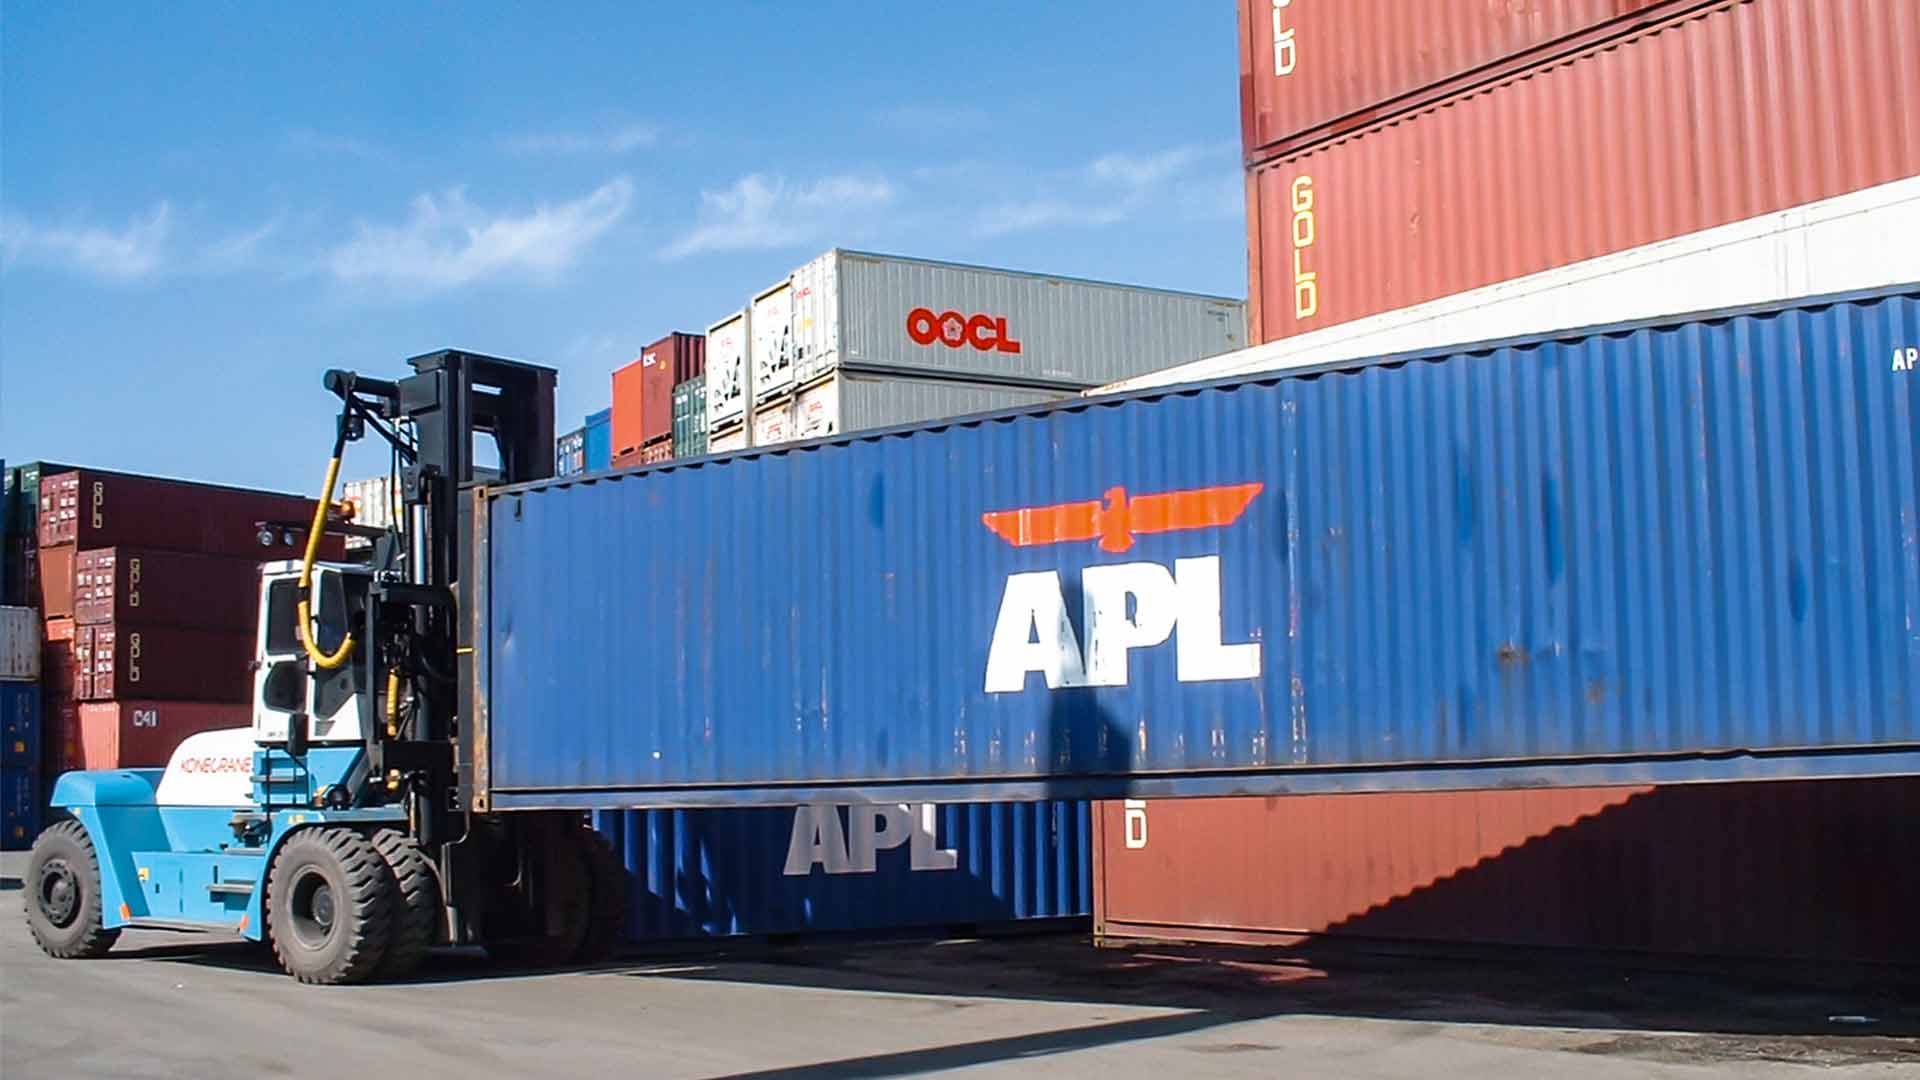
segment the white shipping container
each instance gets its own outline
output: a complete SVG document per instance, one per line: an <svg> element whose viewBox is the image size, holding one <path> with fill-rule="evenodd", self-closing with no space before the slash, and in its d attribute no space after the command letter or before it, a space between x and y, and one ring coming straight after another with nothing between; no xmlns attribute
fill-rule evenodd
<svg viewBox="0 0 1920 1080"><path fill-rule="evenodd" d="M865 376L842 371L807 388L796 397L794 440L805 440L896 425L937 420L1000 409L1038 404L1070 395L1058 389L1017 387L892 376Z"/></svg>
<svg viewBox="0 0 1920 1080"><path fill-rule="evenodd" d="M39 679L42 644L42 625L36 608L6 606L0 608L0 681L35 681Z"/></svg>
<svg viewBox="0 0 1920 1080"><path fill-rule="evenodd" d="M726 432L711 436L707 453L712 454L747 449L747 425L740 425Z"/></svg>
<svg viewBox="0 0 1920 1080"><path fill-rule="evenodd" d="M397 477L383 476L351 481L345 483L340 496L341 500L351 502L355 507L352 524L383 529L394 526L394 508L400 503L400 485Z"/></svg>
<svg viewBox="0 0 1920 1080"><path fill-rule="evenodd" d="M1920 176L1713 228L1242 350L1111 383L1089 393L1100 394L1266 372L1569 329L1920 282Z"/></svg>
<svg viewBox="0 0 1920 1080"><path fill-rule="evenodd" d="M783 281L762 293L753 300L750 319L751 335L750 357L753 369L754 399L764 401L791 391L795 376L793 349L794 341L792 291L788 282Z"/></svg>
<svg viewBox="0 0 1920 1080"><path fill-rule="evenodd" d="M802 386L838 367L865 373L924 373L960 380L1079 390L1168 365L1240 349L1246 342L1244 301L1006 270L835 249L791 273L787 292L761 294L771 303L754 307L754 341L768 341L771 364L782 334L760 321L785 316L796 380ZM763 387L762 397L785 391L782 383ZM712 372L716 357L709 342L708 365Z"/></svg>
<svg viewBox="0 0 1920 1080"><path fill-rule="evenodd" d="M742 422L746 414L751 394L751 371L747 362L748 334L748 313L742 310L712 325L706 335L706 374L708 431L717 431L724 426Z"/></svg>
<svg viewBox="0 0 1920 1080"><path fill-rule="evenodd" d="M795 440L795 399L790 396L761 406L755 412L751 444L756 447L774 445Z"/></svg>

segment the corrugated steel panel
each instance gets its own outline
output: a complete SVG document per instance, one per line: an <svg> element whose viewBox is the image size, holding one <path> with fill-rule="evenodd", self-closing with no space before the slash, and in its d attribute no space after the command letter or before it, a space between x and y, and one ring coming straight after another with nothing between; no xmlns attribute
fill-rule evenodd
<svg viewBox="0 0 1920 1080"><path fill-rule="evenodd" d="M816 356L808 378L833 365L908 374L919 372L975 381L1000 380L1031 386L1051 384L1077 389L1242 347L1247 342L1243 301L1013 271L838 250L838 356Z"/></svg>
<svg viewBox="0 0 1920 1080"><path fill-rule="evenodd" d="M42 755L42 717L43 707L40 684L29 681L0 681L0 764L38 768Z"/></svg>
<svg viewBox="0 0 1920 1080"><path fill-rule="evenodd" d="M1920 7L1907 0L1756 0L1735 4L1411 114L1379 127L1258 168L1248 175L1253 342L1273 340L1920 174L1920 109L1912 108L1910 43L1920 39Z"/></svg>
<svg viewBox="0 0 1920 1080"><path fill-rule="evenodd" d="M1230 377L1624 321L1787 301L1795 298L1886 287L1920 280L1920 247L1909 240L1920 233L1920 180L1918 176L1543 272L1117 382L1087 393L1104 394Z"/></svg>
<svg viewBox="0 0 1920 1080"><path fill-rule="evenodd" d="M614 370L611 377L611 453L614 459L636 452L645 440L643 359L636 356L632 361Z"/></svg>
<svg viewBox="0 0 1920 1080"><path fill-rule="evenodd" d="M1478 787L1493 783L1583 783L1581 775L1739 777L1914 767L1920 739L1920 377L1901 366L1920 352L1920 292L1910 291L1665 323L1130 398L1114 398L649 470L613 479L490 490L483 516L492 568L479 674L490 712L486 782L501 805L698 797L725 786L734 798L869 798L887 782L928 801L1137 792L1268 793L1333 785ZM579 534L633 549L663 531L685 540L668 554L580 575L565 555ZM1858 754L1777 762L1734 751L1859 750ZM782 521L830 522L768 543Z"/></svg>
<svg viewBox="0 0 1920 1080"><path fill-rule="evenodd" d="M8 606L0 608L0 681L36 681L40 676L40 656L42 637L41 617L38 611L29 607Z"/></svg>
<svg viewBox="0 0 1920 1080"><path fill-rule="evenodd" d="M36 770L18 766L0 764L0 850L27 850L42 827L44 808L40 790L39 775Z"/></svg>
<svg viewBox="0 0 1920 1080"><path fill-rule="evenodd" d="M102 701L122 697L193 701L247 702L251 699L254 638L252 631L214 630L142 623L114 622L76 627L77 697L84 701Z"/></svg>
<svg viewBox="0 0 1920 1080"><path fill-rule="evenodd" d="M708 430L712 432L744 421L751 398L751 367L748 361L749 313L742 310L716 323L708 329L706 336L708 415Z"/></svg>
<svg viewBox="0 0 1920 1080"><path fill-rule="evenodd" d="M627 933L638 942L745 935L888 930L1080 916L1090 913L1090 811L1085 801L1031 804L835 806L596 812L594 824L610 839L629 871Z"/></svg>
<svg viewBox="0 0 1920 1080"><path fill-rule="evenodd" d="M706 454L706 379L704 373L687 380L675 387L673 447L674 457L700 456Z"/></svg>
<svg viewBox="0 0 1920 1080"><path fill-rule="evenodd" d="M612 410L608 408L588 415L585 419L584 462L585 471L602 471L611 467L612 449L611 424Z"/></svg>
<svg viewBox="0 0 1920 1080"><path fill-rule="evenodd" d="M1239 0L1243 148L1250 162L1269 155L1277 145L1336 134L1347 126L1375 121L1444 93L1625 33L1676 11L1704 6L1699 0L1339 0Z"/></svg>
<svg viewBox="0 0 1920 1080"><path fill-rule="evenodd" d="M38 569L36 580L39 593L39 607L45 617L69 617L73 614L74 594L73 572L76 549L71 543L52 546L42 546L35 549Z"/></svg>
<svg viewBox="0 0 1920 1080"><path fill-rule="evenodd" d="M1103 936L1238 942L1279 941L1301 934L1873 962L1920 961L1920 863L1909 856L1920 841L1920 780L1905 778L1554 790L1112 802L1097 807L1096 932Z"/></svg>

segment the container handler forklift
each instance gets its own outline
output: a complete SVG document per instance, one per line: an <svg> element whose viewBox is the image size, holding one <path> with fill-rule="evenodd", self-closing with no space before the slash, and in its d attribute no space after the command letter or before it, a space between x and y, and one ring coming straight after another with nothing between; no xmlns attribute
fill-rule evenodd
<svg viewBox="0 0 1920 1080"><path fill-rule="evenodd" d="M341 402L334 447L302 560L263 564L256 638L252 727L190 736L164 768L72 772L59 777L49 801L65 818L42 833L32 850L24 893L27 919L39 946L56 958L98 957L130 926L232 931L269 944L283 969L304 983L337 984L406 976L434 943L480 944L507 962L547 967L602 959L616 946L624 913L624 869L579 812L559 810L487 814L472 809L474 744L471 604L475 554L466 487L476 481L476 462L497 455L499 482L537 480L553 474L555 371L452 349L410 359L412 374L393 382L329 370L323 383ZM390 444L402 492L394 526L375 534L365 563L321 563L314 560L323 531L343 529L331 504L343 449L371 431Z"/></svg>

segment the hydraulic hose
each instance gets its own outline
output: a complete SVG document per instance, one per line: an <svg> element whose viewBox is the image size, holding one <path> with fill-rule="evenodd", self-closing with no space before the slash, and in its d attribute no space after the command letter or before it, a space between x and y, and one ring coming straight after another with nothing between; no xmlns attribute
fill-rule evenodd
<svg viewBox="0 0 1920 1080"><path fill-rule="evenodd" d="M307 538L299 580L300 598L297 605L297 634L305 653L314 665L324 670L335 670L345 663L355 643L350 629L336 650L331 653L324 652L313 641L310 628L310 594L313 568L340 466L343 447L338 441L328 466L322 491Z"/></svg>

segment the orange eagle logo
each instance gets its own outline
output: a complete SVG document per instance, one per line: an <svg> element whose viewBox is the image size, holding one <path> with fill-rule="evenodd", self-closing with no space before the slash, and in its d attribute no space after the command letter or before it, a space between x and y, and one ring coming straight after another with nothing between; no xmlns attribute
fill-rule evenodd
<svg viewBox="0 0 1920 1080"><path fill-rule="evenodd" d="M1114 487L1105 492L1104 499L982 513L982 522L992 531L1017 548L1098 539L1101 550L1116 553L1132 548L1135 536L1231 525L1238 520L1265 485L1256 482L1142 495L1129 495L1124 487Z"/></svg>

